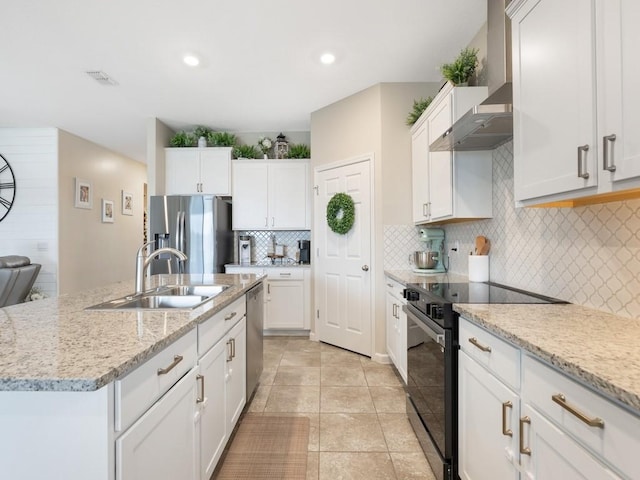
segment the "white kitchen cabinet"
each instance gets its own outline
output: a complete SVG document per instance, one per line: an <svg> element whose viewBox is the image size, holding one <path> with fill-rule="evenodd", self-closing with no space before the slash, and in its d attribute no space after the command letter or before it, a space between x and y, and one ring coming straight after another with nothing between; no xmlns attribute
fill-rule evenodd
<svg viewBox="0 0 640 480"><path fill-rule="evenodd" d="M165 191L167 195L185 195L200 194L231 195L231 155L232 149L228 147L220 147L200 148L192 147L190 148L165 148L165 160L166 164L165 171L166 178L165 183Z"/></svg>
<svg viewBox="0 0 640 480"><path fill-rule="evenodd" d="M386 291L386 332L387 352L391 360L403 379L407 384L407 315L401 308L406 305L406 301L403 297L404 286L387 276L386 281L387 288Z"/></svg>
<svg viewBox="0 0 640 480"><path fill-rule="evenodd" d="M640 7L635 0L569 0L561 3L548 0L512 1L507 10L512 22L513 54L514 150L514 189L516 202L524 206L582 199L598 195L593 201L602 201L612 193L640 187L640 143L637 136L640 120L635 113L640 105L640 94L637 87L637 80L640 70L636 57L636 45L640 44Z"/></svg>
<svg viewBox="0 0 640 480"><path fill-rule="evenodd" d="M464 480L489 478L494 479L585 480L590 479L640 478L640 468L633 453L640 450L640 440L635 433L640 430L640 419L602 396L509 343L467 320L460 317L459 388L459 476ZM589 425L579 418L581 414L594 421L594 425ZM560 403L552 399L559 394L564 398ZM596 419L603 420L603 427L598 426Z"/></svg>
<svg viewBox="0 0 640 480"><path fill-rule="evenodd" d="M266 274L265 291L264 329L267 334L281 334L286 331L310 330L310 269L305 267L275 267L237 266L233 265L225 268L226 273Z"/></svg>
<svg viewBox="0 0 640 480"><path fill-rule="evenodd" d="M226 385L226 409L227 431L229 436L239 419L246 402L246 317L243 317L230 331L226 337L226 373L225 377Z"/></svg>
<svg viewBox="0 0 640 480"><path fill-rule="evenodd" d="M195 419L194 419L196 399L196 368L190 371L158 401L130 428L116 440L116 480L134 480L145 479L172 480L176 479L195 480L199 479L195 468L196 450Z"/></svg>
<svg viewBox="0 0 640 480"><path fill-rule="evenodd" d="M232 164L233 176L233 212L232 221L234 230L309 230L311 224L309 190L309 160L234 160Z"/></svg>
<svg viewBox="0 0 640 480"><path fill-rule="evenodd" d="M412 128L412 149L413 219L415 224L438 223L462 219L487 218L492 217L492 153L487 151L467 152L431 151L428 146L436 139L445 134L452 125L457 120L473 106L483 101L487 95L487 87L455 87L448 83L440 91Z"/></svg>

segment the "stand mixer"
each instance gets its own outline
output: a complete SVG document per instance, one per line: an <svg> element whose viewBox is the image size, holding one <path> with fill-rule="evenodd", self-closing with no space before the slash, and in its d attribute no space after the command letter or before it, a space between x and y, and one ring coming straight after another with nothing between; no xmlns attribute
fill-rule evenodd
<svg viewBox="0 0 640 480"><path fill-rule="evenodd" d="M438 259L434 268L413 268L413 273L426 274L435 274L444 273L445 271L443 260L444 254L444 247L445 233L443 229L433 228L421 228L419 231L420 241L425 243L425 251L438 252Z"/></svg>

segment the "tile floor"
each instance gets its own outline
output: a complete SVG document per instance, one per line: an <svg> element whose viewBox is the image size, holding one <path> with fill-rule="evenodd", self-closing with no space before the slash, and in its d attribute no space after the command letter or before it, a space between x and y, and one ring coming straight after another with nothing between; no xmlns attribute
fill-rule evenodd
<svg viewBox="0 0 640 480"><path fill-rule="evenodd" d="M381 365L363 356L328 345L297 337L265 337L264 350L264 371L254 398L246 410L246 415L305 415L311 420L307 478L317 480L396 479L409 480L413 479L430 480L434 478L405 414L405 397L401 382L390 365Z"/></svg>

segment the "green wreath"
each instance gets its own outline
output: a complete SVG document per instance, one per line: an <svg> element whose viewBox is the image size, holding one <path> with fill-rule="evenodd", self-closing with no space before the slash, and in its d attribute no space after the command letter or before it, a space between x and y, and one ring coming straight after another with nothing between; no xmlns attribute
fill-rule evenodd
<svg viewBox="0 0 640 480"><path fill-rule="evenodd" d="M328 225L333 232L343 235L349 232L354 224L355 214L355 208L353 200L350 195L343 193L336 193L330 200L327 205L326 216ZM339 218L340 211L343 215Z"/></svg>

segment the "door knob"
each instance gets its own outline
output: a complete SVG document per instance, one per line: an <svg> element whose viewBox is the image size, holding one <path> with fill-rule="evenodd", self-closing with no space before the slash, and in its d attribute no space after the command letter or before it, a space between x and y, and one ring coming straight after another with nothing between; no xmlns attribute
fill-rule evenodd
<svg viewBox="0 0 640 480"><path fill-rule="evenodd" d="M363 265L362 268L362 270L366 272L367 271L369 270L369 266L367 265Z"/></svg>

